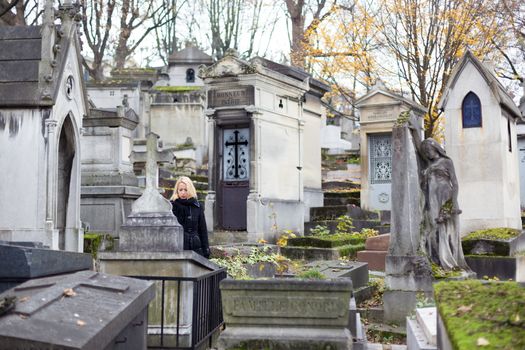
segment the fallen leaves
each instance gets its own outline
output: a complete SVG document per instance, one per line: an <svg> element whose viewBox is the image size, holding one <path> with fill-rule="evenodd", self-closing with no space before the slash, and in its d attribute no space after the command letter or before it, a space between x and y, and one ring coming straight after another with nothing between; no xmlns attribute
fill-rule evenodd
<svg viewBox="0 0 525 350"><path fill-rule="evenodd" d="M466 313L471 311L473 306L473 304L471 304L467 306L463 305L459 306L456 311L457 311L456 315L462 315Z"/></svg>
<svg viewBox="0 0 525 350"><path fill-rule="evenodd" d="M487 339L483 337L479 337L477 340L477 346L486 346L490 345L490 343Z"/></svg>
<svg viewBox="0 0 525 350"><path fill-rule="evenodd" d="M77 295L75 291L71 288L66 288L65 290L64 288L63 295L67 297L72 297Z"/></svg>
<svg viewBox="0 0 525 350"><path fill-rule="evenodd" d="M77 320L76 323L77 325L81 327L87 324L86 323L86 322L81 320Z"/></svg>

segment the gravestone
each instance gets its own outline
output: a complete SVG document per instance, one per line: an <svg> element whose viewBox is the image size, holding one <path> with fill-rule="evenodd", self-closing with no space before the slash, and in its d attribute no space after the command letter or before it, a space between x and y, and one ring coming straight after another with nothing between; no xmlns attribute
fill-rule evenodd
<svg viewBox="0 0 525 350"><path fill-rule="evenodd" d="M456 65L451 73L438 106L444 113L444 128L446 152L456 165L457 179L461 190L458 200L463 213L460 218L461 235L481 229L504 227L521 229L520 186L518 156L523 157L523 152L518 149L516 130L516 122L521 120L521 113L506 90L498 80L494 72L471 53L467 52Z"/></svg>
<svg viewBox="0 0 525 350"><path fill-rule="evenodd" d="M427 139L421 142L421 121L412 113L408 111L400 114L393 131L392 138L393 147L392 197L396 205L392 207L391 218L391 234L385 269L386 275L385 282L387 289L383 296L385 321L403 321L410 311L415 308L417 294L422 293L428 296L432 295L433 270L431 264L446 271L459 271L459 278L475 277L466 264L463 255L457 217L461 212L457 205L458 186L456 182L453 164L436 141L432 139Z"/></svg>
<svg viewBox="0 0 525 350"><path fill-rule="evenodd" d="M42 26L20 26L0 28L0 109L0 147L2 154L0 158L0 208L0 239L11 241L38 241L54 249L83 251L83 231L80 220L80 136L83 116L89 113L82 73L79 34L80 8L66 1L55 13L52 1L47 0L44 7ZM61 25L55 25L55 16L60 17Z"/></svg>
<svg viewBox="0 0 525 350"><path fill-rule="evenodd" d="M5 298L14 296L14 307L9 313L0 315L0 349L142 349L146 349L147 306L154 296L154 283L128 278L108 275L90 271L65 275L49 277L28 281L0 295L0 301L5 302Z"/></svg>
<svg viewBox="0 0 525 350"><path fill-rule="evenodd" d="M208 97L207 113L209 124L209 161L208 165L209 185L205 212L209 230L218 229L246 231L250 243L262 238L272 240L278 235L277 231L288 229L302 234L304 223L309 217L309 208L322 206L320 137L319 132L324 109L319 100L329 88L303 71L260 58L254 58L250 63L240 59L234 50L228 50L224 58L211 66L200 68L199 75L207 85Z"/></svg>
<svg viewBox="0 0 525 350"><path fill-rule="evenodd" d="M146 177L146 186L142 194L132 205L131 213L126 220L125 224L121 226L119 240L119 250L137 252L160 251L173 252L182 250L182 229L176 218L171 211L171 203L159 193L158 184L158 163L172 161L172 154L168 151L158 152L158 135L150 132L147 136L147 152L144 154L131 153L132 161L145 161Z"/></svg>
<svg viewBox="0 0 525 350"><path fill-rule="evenodd" d="M82 155L81 202L81 217L83 222L89 224L90 231L109 233L118 238L119 229L131 211L131 205L141 194L137 179L133 172L130 156L133 140L132 133L139 121L136 113L128 107L119 106L113 109L98 109L92 108L89 115L85 116L83 121L85 130L81 143L84 151Z"/></svg>
<svg viewBox="0 0 525 350"><path fill-rule="evenodd" d="M421 118L426 111L424 107L404 97L390 91L379 81L367 94L357 99L355 103L360 113L360 149L361 171L361 196L360 201L362 209L373 210L391 210L393 201L391 192L392 180L392 129L397 118L402 111L412 110Z"/></svg>

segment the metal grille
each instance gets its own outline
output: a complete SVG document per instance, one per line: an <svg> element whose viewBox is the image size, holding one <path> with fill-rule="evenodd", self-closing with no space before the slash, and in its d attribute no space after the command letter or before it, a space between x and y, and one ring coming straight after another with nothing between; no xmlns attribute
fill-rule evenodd
<svg viewBox="0 0 525 350"><path fill-rule="evenodd" d="M156 346L148 346L148 349L193 350L198 349L207 341L210 348L212 344L212 336L224 323L222 313L222 306L219 285L221 280L227 277L225 267L197 277L179 277L157 276L128 276L128 277L161 282L161 313L160 338L160 345ZM189 346L181 346L179 340L181 336L179 332L181 303L181 282L189 282L193 284L193 299L192 312L191 341ZM166 291L166 282L176 282L177 286L176 301L171 300L171 305L176 305L177 323L175 338L175 346L165 345L164 320L168 317L167 313L174 311L166 308L166 298L174 298L173 294L168 295Z"/></svg>
<svg viewBox="0 0 525 350"><path fill-rule="evenodd" d="M391 183L392 165L391 136L390 134L388 135L369 135L369 148L370 168L371 172L370 181L371 184L382 184Z"/></svg>
<svg viewBox="0 0 525 350"><path fill-rule="evenodd" d="M223 145L224 149L223 158L223 167L224 171L223 178L224 181L241 181L249 179L249 131L248 127L243 129L225 129L224 132Z"/></svg>

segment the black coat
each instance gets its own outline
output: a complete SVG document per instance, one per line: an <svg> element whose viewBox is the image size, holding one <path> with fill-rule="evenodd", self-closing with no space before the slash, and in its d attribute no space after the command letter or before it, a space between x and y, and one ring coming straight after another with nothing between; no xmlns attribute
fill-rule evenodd
<svg viewBox="0 0 525 350"><path fill-rule="evenodd" d="M192 250L205 257L208 258L210 254L207 230L203 209L195 198L185 199L180 199L180 198L172 202L172 210L177 219L184 229L184 250Z"/></svg>

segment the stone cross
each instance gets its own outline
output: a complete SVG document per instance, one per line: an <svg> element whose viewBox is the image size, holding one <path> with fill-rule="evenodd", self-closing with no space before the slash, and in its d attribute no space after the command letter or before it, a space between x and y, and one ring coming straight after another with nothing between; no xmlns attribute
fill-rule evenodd
<svg viewBox="0 0 525 350"><path fill-rule="evenodd" d="M140 197L132 204L132 213L162 213L171 212L171 203L159 193L158 184L158 164L170 162L174 159L173 153L168 150L158 151L158 135L150 132L147 136L146 153L133 151L130 156L131 162L145 162L146 178L146 187L141 197Z"/></svg>

